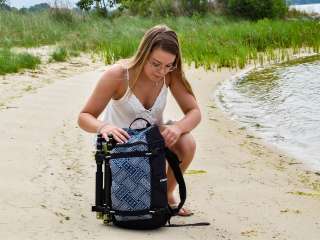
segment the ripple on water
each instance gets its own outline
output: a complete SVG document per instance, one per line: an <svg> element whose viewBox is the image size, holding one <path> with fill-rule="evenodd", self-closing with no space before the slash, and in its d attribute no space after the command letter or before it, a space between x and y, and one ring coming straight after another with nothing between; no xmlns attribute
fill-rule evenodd
<svg viewBox="0 0 320 240"><path fill-rule="evenodd" d="M320 171L320 155L318 153L320 146L320 55L317 56L301 59L283 64L276 65L270 68L255 71L248 73L240 78L225 82L218 90L215 95L220 107L229 114L233 118L248 128L257 132L261 137L305 162L307 166Z"/></svg>

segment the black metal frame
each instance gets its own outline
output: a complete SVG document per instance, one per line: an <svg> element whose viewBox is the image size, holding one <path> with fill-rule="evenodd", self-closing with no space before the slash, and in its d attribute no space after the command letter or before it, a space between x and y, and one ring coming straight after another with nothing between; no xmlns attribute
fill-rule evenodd
<svg viewBox="0 0 320 240"><path fill-rule="evenodd" d="M111 214L110 216L111 206L110 190L111 186L111 171L109 161L109 151L115 146L116 142L111 135L108 136L109 140L107 142L105 139L100 133L97 137L96 150L95 157L97 169L96 167L96 178L95 201L95 206L92 206L92 211L97 212L97 219L103 219L104 223L108 223L111 222Z"/></svg>

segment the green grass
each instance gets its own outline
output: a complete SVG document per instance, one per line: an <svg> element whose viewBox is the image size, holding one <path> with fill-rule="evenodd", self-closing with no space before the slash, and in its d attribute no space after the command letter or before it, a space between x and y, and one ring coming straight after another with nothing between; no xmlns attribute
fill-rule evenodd
<svg viewBox="0 0 320 240"><path fill-rule="evenodd" d="M184 60L189 64L193 63L197 66L203 66L207 68L218 67L243 67L249 62L253 61L257 63L277 58L286 59L289 55L286 49L293 49L297 51L302 48L309 48L319 53L320 39L320 30L319 22L310 20L262 20L255 22L215 15L211 14L203 17L149 18L123 16L110 20L91 15L82 16L78 14L65 12L47 12L27 14L0 11L0 47L34 47L44 45L57 44L68 52L92 52L100 54L104 57L106 63L111 63L118 59L131 56L136 50L145 30L157 24L165 23L178 32L182 48ZM267 58L262 57L261 53L265 53ZM278 55L273 52L279 50Z"/></svg>
<svg viewBox="0 0 320 240"><path fill-rule="evenodd" d="M41 62L39 58L29 54L25 53L16 54L7 49L0 49L0 75L3 75L7 73L15 73L22 69L35 69Z"/></svg>
<svg viewBox="0 0 320 240"><path fill-rule="evenodd" d="M69 11L63 15L63 12L55 11L46 11L35 13L25 13L2 11L0 9L0 47L34 47L44 45L50 45L63 40L65 36L77 30L77 26L81 25L81 21L82 17Z"/></svg>
<svg viewBox="0 0 320 240"><path fill-rule="evenodd" d="M63 62L67 60L69 55L69 54L66 48L59 48L55 50L51 55L50 61Z"/></svg>

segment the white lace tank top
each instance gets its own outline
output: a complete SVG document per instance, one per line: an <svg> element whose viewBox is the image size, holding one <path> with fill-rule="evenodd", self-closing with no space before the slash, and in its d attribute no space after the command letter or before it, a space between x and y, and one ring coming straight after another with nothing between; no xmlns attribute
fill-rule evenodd
<svg viewBox="0 0 320 240"><path fill-rule="evenodd" d="M129 84L125 93L121 98L116 100L112 99L109 102L105 110L105 113L102 120L104 122L112 124L121 128L127 128L131 124L134 119L139 118L144 118L152 124L163 124L163 113L166 105L168 88L167 87L164 79L163 85L160 92L155 101L153 105L150 109L146 109L140 101L130 89ZM126 81L129 82L129 72L126 67ZM144 125L139 126L139 124L134 127L143 127ZM142 122L141 124L146 124Z"/></svg>

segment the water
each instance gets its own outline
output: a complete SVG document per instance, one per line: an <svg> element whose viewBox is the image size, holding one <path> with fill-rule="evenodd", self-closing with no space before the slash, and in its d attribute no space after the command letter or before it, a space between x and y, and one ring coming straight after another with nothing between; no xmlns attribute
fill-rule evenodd
<svg viewBox="0 0 320 240"><path fill-rule="evenodd" d="M316 56L285 64L275 66L271 68L250 73L233 80L225 82L217 91L215 97L221 107L234 119L238 121L249 129L253 130L268 142L274 144L279 148L287 152L294 157L304 162L307 167L320 171L320 156L319 152L320 148L320 56Z"/></svg>
<svg viewBox="0 0 320 240"><path fill-rule="evenodd" d="M301 11L306 11L304 12L310 13L314 12L316 13L320 13L320 4L306 4L302 5L291 5L290 8L294 8Z"/></svg>

